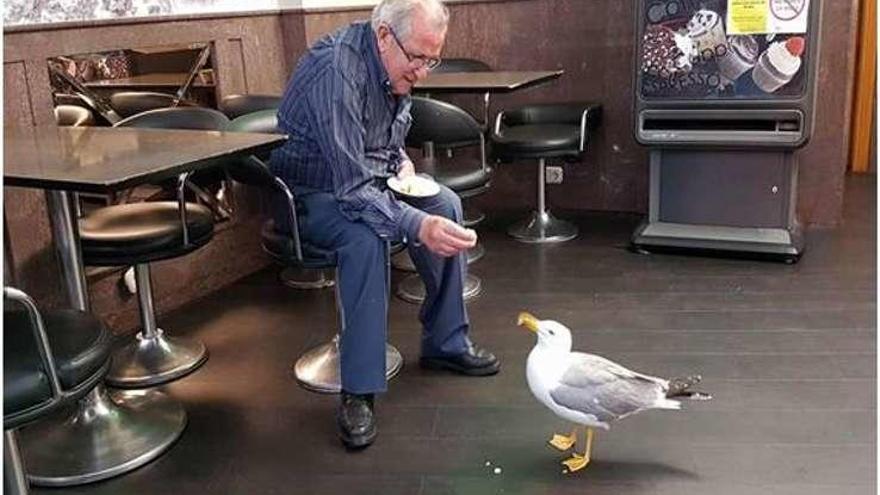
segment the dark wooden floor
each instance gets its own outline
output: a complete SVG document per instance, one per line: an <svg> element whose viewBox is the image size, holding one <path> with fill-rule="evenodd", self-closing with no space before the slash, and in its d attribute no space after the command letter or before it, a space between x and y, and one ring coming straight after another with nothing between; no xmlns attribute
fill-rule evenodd
<svg viewBox="0 0 880 495"><path fill-rule="evenodd" d="M558 246L521 245L506 237L499 222L481 233L489 254L472 269L484 279L485 293L469 305L475 340L497 352L504 361L500 375L477 380L424 371L415 366L418 349L417 307L395 300L391 306L391 339L405 355L408 364L378 403L380 437L366 452L347 453L336 438L333 414L337 398L304 392L290 377L289 366L300 353L334 333L333 293L292 291L277 284L275 269L258 273L159 321L167 331L199 337L209 345L211 356L204 368L167 388L189 411L189 424L181 440L156 462L112 480L78 488L36 491L42 493L137 494L582 494L843 495L876 493L876 183L873 177L849 178L845 222L836 230L808 232L806 256L797 265L668 255L639 256L623 249L638 218L620 215L590 215L579 218L581 237ZM704 388L716 397L709 403L689 403L684 411L649 412L626 419L596 436L591 466L579 473L563 476L559 453L544 444L551 433L568 427L532 398L525 383L524 363L535 337L514 325L520 309L561 321L573 329L575 348L598 353L642 371L661 375L704 374Z"/></svg>

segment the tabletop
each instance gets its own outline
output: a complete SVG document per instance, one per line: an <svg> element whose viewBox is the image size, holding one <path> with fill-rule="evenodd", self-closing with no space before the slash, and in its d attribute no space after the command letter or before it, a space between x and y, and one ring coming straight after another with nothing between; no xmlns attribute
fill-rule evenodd
<svg viewBox="0 0 880 495"><path fill-rule="evenodd" d="M502 92L511 91L534 85L560 77L565 72L562 70L555 70L551 71L501 71L429 73L428 77L416 84L416 90L433 91L454 91L458 92L473 91L485 92L483 91Z"/></svg>
<svg viewBox="0 0 880 495"><path fill-rule="evenodd" d="M182 172L210 167L231 156L260 153L278 146L286 139L285 135L210 131L90 127L17 127L5 126L4 131L4 185L73 191L105 193L175 176Z"/></svg>
<svg viewBox="0 0 880 495"><path fill-rule="evenodd" d="M185 82L188 74L186 73L148 73L124 78L97 80L85 82L84 85L91 88L125 88L148 87L158 87L162 86L166 87L177 88ZM207 86L213 86L213 84L206 83L197 77L193 84L194 87Z"/></svg>

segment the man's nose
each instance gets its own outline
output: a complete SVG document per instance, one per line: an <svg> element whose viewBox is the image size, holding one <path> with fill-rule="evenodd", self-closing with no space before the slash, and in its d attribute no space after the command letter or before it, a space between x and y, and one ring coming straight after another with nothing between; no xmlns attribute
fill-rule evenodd
<svg viewBox="0 0 880 495"><path fill-rule="evenodd" d="M430 70L426 67L421 67L417 69L416 69L415 73L417 80L422 80L426 78Z"/></svg>

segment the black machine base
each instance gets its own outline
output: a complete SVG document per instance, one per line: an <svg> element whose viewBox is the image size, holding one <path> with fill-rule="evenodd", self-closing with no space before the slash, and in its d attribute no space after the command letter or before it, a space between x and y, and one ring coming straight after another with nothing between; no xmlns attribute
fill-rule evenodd
<svg viewBox="0 0 880 495"><path fill-rule="evenodd" d="M780 261L791 263L797 262L804 250L803 236L798 226L791 229L771 228L736 227L660 222L643 222L632 235L631 244L635 251L660 252L681 252L689 254L701 254L731 257L753 258Z"/></svg>

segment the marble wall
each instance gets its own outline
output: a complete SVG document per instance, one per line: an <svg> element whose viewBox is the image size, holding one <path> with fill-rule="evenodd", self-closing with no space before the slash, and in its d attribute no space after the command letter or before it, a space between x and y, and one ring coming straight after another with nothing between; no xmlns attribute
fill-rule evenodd
<svg viewBox="0 0 880 495"><path fill-rule="evenodd" d="M153 16L216 13L278 9L282 6L278 0L252 0L245 2L238 0L4 0L4 25L8 26L28 24L37 24Z"/></svg>

